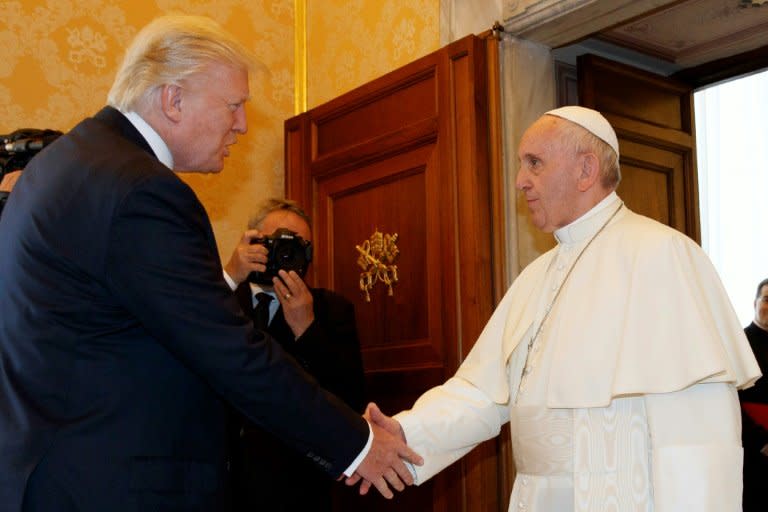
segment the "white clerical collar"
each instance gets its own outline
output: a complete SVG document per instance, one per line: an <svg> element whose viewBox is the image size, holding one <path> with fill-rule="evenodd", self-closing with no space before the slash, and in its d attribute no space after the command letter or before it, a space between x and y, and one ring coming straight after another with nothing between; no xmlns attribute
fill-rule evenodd
<svg viewBox="0 0 768 512"><path fill-rule="evenodd" d="M122 112L125 116L141 134L150 146L160 162L172 170L174 164L172 155L168 147L157 132L136 112L133 111L129 112Z"/></svg>
<svg viewBox="0 0 768 512"><path fill-rule="evenodd" d="M554 235L559 244L569 244L578 243L593 235L608 219L615 211L621 201L615 191L614 191L583 215L571 223L555 231Z"/></svg>

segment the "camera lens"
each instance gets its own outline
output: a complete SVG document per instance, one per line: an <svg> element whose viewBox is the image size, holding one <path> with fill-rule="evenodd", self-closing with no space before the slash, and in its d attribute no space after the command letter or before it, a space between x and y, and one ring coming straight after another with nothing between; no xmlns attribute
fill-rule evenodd
<svg viewBox="0 0 768 512"><path fill-rule="evenodd" d="M284 263L289 263L293 262L295 258L294 253L293 247L289 245L279 245L276 249L275 259L281 263L281 268Z"/></svg>

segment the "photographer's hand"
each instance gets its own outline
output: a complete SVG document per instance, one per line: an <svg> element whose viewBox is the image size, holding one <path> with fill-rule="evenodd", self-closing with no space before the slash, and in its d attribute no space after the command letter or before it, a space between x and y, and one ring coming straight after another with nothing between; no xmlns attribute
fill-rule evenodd
<svg viewBox="0 0 768 512"><path fill-rule="evenodd" d="M242 237L224 268L228 275L238 284L246 280L251 271L257 271L261 272L265 271L265 265L267 258L268 251L264 245L258 244L251 244L251 239L263 236L259 230L253 229L245 231Z"/></svg>
<svg viewBox="0 0 768 512"><path fill-rule="evenodd" d="M300 337L312 323L314 320L313 297L309 289L299 275L293 271L287 272L281 269L278 273L279 277L273 278L274 289L283 309L283 313L286 321L296 338Z"/></svg>

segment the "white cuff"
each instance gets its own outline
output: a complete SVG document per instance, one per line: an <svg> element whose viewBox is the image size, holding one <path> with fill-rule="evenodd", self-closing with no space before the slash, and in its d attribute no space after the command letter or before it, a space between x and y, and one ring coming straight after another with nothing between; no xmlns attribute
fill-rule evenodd
<svg viewBox="0 0 768 512"><path fill-rule="evenodd" d="M223 276L225 280L233 292L234 291L236 290L238 285L237 284L229 275L226 271L227 270L222 270L223 274Z"/></svg>
<svg viewBox="0 0 768 512"><path fill-rule="evenodd" d="M368 423L369 433L368 440L366 444L362 450L358 455L352 462L348 468L344 472L344 476L350 477L354 474L358 467L362 462L369 452L372 445L373 437L372 427Z"/></svg>

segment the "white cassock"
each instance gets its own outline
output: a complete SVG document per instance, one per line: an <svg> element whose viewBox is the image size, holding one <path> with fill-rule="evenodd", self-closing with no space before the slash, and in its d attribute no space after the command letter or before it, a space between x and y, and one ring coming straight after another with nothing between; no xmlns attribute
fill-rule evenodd
<svg viewBox="0 0 768 512"><path fill-rule="evenodd" d="M677 512L728 512L741 510L742 460L740 414L736 388L751 386L761 373L716 272L699 246L679 232L627 209L614 192L580 219L554 232L559 245L530 264L513 283L455 376L419 398L412 409L396 415L411 447L425 457L425 465L414 469L420 484L485 440L495 437L503 424L509 420L517 475L510 500L509 511L557 512L634 511ZM551 311L529 351L528 345L550 307Z"/></svg>

